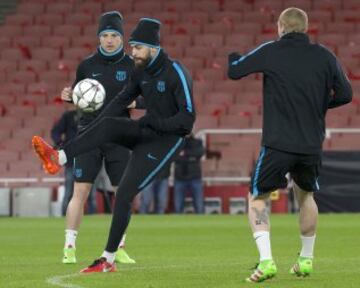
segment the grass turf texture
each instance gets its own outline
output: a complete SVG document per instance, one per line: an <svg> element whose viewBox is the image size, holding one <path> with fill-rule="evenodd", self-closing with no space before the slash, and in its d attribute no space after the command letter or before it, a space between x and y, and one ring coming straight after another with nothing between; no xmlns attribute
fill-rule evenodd
<svg viewBox="0 0 360 288"><path fill-rule="evenodd" d="M316 248L314 265L315 271L313 275L304 279L291 276L287 271L296 259L300 244L297 228L297 217L293 215L272 215L272 237L273 255L278 267L278 275L273 279L262 284L244 283L244 279L250 275L252 267L259 258L245 216L133 216L127 239L127 251L138 263L131 265L118 265L118 272L87 275L76 274L80 269L85 267L101 254L105 244L110 220L110 216L85 216L77 242L77 265L65 265L61 263L64 233L64 219L40 219L0 218L0 287L12 288L16 287L33 288L50 287L93 288L106 287L157 288L214 287L218 288L247 287L312 287L333 287L340 288L360 287L360 219L359 214L345 215L321 215ZM50 284L46 281L52 281L60 285Z"/></svg>

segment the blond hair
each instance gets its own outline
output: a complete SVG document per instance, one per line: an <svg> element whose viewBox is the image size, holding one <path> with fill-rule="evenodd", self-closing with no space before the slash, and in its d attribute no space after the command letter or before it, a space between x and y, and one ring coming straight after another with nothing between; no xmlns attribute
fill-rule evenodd
<svg viewBox="0 0 360 288"><path fill-rule="evenodd" d="M305 11L295 7L291 7L286 9L281 13L279 17L278 22L280 24L284 27L284 33L296 32L305 33L307 32L308 28L308 17Z"/></svg>

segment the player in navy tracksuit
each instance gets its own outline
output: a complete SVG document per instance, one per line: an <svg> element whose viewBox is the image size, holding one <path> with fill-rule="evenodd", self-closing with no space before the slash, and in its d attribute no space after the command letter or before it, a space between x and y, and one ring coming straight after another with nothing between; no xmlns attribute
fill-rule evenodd
<svg viewBox="0 0 360 288"><path fill-rule="evenodd" d="M229 65L228 74L231 79L239 79L249 74L259 72L264 74L263 84L264 120L262 140L262 148L252 178L249 201L249 220L260 255L260 263L251 276L247 280L251 282L260 282L276 275L276 267L271 254L269 232L270 227L269 218L265 204L271 191L287 187L286 173L290 174L295 183L295 191L300 205L300 225L302 244L302 249L298 261L291 269L291 273L300 276L306 276L312 273L312 260L317 218L317 207L312 194L320 188L317 183L318 169L321 159L322 144L325 134L325 116L328 109L337 107L350 102L352 98L352 90L349 82L334 54L321 45L311 43L307 34L308 20L305 12L296 8L289 8L282 12L278 21L279 40L266 43L258 47L246 55L230 54L229 59Z"/></svg>
<svg viewBox="0 0 360 288"><path fill-rule="evenodd" d="M184 141L184 136L191 132L195 118L195 114L192 96L192 81L186 69L178 62L170 59L165 52L159 45L159 34L160 22L154 19L142 18L132 34L129 42L132 46L132 54L137 68L133 74L129 84L113 101L97 120L92 123L83 133L58 151L50 147L39 137L35 136L33 140L34 147L44 164L45 169L53 173L57 173L60 164L66 164L66 158L76 156L91 150L107 142L115 143L129 148L133 152L117 189L122 193L117 193L108 243L102 257L81 272L107 272L116 270L113 264L115 252L129 222L132 201L139 191L151 182L154 178L179 152ZM146 110L146 115L138 121L134 120L116 117L141 94L144 98Z"/></svg>
<svg viewBox="0 0 360 288"><path fill-rule="evenodd" d="M99 22L98 35L100 43L96 52L85 59L80 63L77 69L76 78L72 86L64 88L62 92L62 99L65 101L71 101L72 88L79 82L84 79L89 78L98 80L104 87L106 91L106 96L104 104L100 110L89 113L78 111L81 115L79 121L78 129L80 133L92 122L111 101L117 94L121 90L128 84L130 76L134 68L134 62L125 52L123 46L123 39L122 16L118 11L113 11L102 14ZM106 171L115 192L125 169L130 153L127 148L111 143L105 143L88 152L74 157L73 170L75 180L74 187L74 194L69 203L66 213L66 220L65 241L63 263L75 263L76 240L83 213L83 208L90 191L101 168L104 162ZM124 249L125 241L125 234L123 240L120 245L116 257L116 262L129 263L135 263L128 256ZM130 117L129 110L125 109L119 116L128 118Z"/></svg>

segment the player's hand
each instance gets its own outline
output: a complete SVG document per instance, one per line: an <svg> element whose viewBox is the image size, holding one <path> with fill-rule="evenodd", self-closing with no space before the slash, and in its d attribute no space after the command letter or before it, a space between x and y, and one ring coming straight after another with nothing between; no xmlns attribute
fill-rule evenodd
<svg viewBox="0 0 360 288"><path fill-rule="evenodd" d="M154 129L157 130L160 128L160 119L152 115L146 114L146 115L139 119L140 128L141 127L149 127Z"/></svg>
<svg viewBox="0 0 360 288"><path fill-rule="evenodd" d="M129 104L127 108L130 109L135 109L136 107L136 101L133 101L130 105Z"/></svg>
<svg viewBox="0 0 360 288"><path fill-rule="evenodd" d="M61 94L61 98L63 101L70 102L72 101L72 91L71 87L66 87L62 90Z"/></svg>

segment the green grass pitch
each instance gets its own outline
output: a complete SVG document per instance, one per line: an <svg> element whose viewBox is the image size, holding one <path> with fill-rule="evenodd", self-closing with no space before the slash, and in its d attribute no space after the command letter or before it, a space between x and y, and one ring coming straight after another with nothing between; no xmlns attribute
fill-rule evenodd
<svg viewBox="0 0 360 288"><path fill-rule="evenodd" d="M83 288L115 287L128 288L198 288L278 287L290 287L343 288L360 287L360 214L347 214L345 215L320 215L314 265L315 271L312 276L304 279L294 277L288 274L288 270L295 260L300 246L297 227L297 217L293 215L272 215L272 239L273 255L279 270L277 277L263 284L244 283L244 279L249 275L258 258L255 246L245 216L133 216L128 233L127 242L127 251L138 263L131 265L118 265L118 272L87 275L78 275L78 271L92 262L103 250L107 237L110 220L110 216L85 216L77 242L77 253L78 263L74 265L65 265L61 263L64 233L64 219L38 219L0 218L0 288L13 288L18 287L31 288L54 287Z"/></svg>

